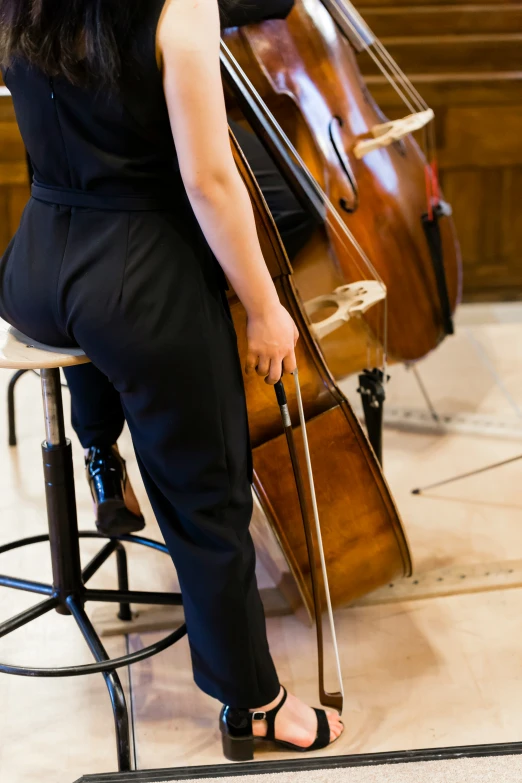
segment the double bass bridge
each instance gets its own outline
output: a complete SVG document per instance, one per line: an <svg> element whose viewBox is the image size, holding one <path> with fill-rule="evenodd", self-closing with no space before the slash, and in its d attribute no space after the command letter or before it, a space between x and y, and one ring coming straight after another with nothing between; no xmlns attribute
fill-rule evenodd
<svg viewBox="0 0 522 783"><path fill-rule="evenodd" d="M378 281L365 280L337 287L331 294L321 295L305 302L305 310L311 322L311 330L316 338L320 340L340 328L351 319L361 316L372 307L385 299L386 295L386 290L382 283ZM330 313L321 318L317 317L325 313Z"/></svg>

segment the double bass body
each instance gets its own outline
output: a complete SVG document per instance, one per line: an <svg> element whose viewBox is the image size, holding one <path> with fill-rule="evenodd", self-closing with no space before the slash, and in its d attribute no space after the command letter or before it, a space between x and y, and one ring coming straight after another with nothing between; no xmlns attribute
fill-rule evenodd
<svg viewBox="0 0 522 783"><path fill-rule="evenodd" d="M374 126L386 120L366 89L356 63L354 50L339 30L320 0L298 0L287 20L267 22L230 32L226 40L233 53L371 261L387 290L387 334L389 357L392 361L410 362L421 358L438 345L445 335L441 301L432 259L421 218L427 209L424 155L411 135L390 146L372 151L359 160L353 153L354 143L369 133ZM293 263L298 290L306 301L315 283L319 290L315 293L326 293L318 255L334 252L344 283L361 280L362 268L336 244L336 236L316 240L320 247L305 248ZM442 216L439 224L446 285L450 310L454 310L460 296L460 256L451 218ZM330 367L337 377L359 370L361 351L338 334L322 345ZM383 333L382 313L376 308L365 315L365 321L377 342Z"/></svg>
<svg viewBox="0 0 522 783"><path fill-rule="evenodd" d="M312 335L293 281L292 270L258 187L236 143L232 139L234 152L240 173L250 193L263 252L282 302L294 318L301 334L297 347L297 357L323 533L323 538L333 605L342 606L398 576L411 573L411 563L407 544L398 513L376 458L348 402L336 384ZM312 612L310 569L303 526L290 459L273 390L254 376L246 376L247 400L254 459L254 485L259 499L299 587L305 603ZM229 298L241 356L246 356L246 312L231 290ZM287 384L288 402L293 421L297 421L297 406L292 384Z"/></svg>

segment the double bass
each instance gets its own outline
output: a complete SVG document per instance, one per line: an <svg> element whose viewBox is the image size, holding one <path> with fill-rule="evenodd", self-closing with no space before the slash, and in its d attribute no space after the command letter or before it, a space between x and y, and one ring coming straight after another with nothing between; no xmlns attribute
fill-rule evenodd
<svg viewBox="0 0 522 783"><path fill-rule="evenodd" d="M409 134L418 115L428 121L433 116L347 0L297 0L287 20L274 20L226 32L226 44L326 194L373 266L374 275L387 292L387 314L372 307L363 314L367 341L391 361L412 362L426 355L453 331L452 315L460 296L461 280L460 254L451 217L436 184L434 165L428 163L415 139ZM361 270L353 256L342 252L326 227L327 236L303 250L293 262L295 283L304 302L331 293L332 280L326 277L318 257L332 253L345 283L361 280ZM354 45L369 52L392 76L412 110L421 109L406 122L389 123L367 90L357 65ZM367 365L366 351L345 328L320 340L330 369L338 379ZM426 147L433 147L432 126L424 128ZM258 131L250 115L249 123Z"/></svg>
<svg viewBox="0 0 522 783"><path fill-rule="evenodd" d="M323 542L333 606L342 606L398 576L411 574L411 558L398 512L375 455L348 401L337 385L326 364L322 353L310 329L310 323L294 284L292 268L260 190L237 144L233 140L233 149L240 174L250 194L263 253L281 301L295 320L301 335L296 350L308 436L314 467L317 498L323 530ZM311 569L292 467L273 390L256 377L247 376L245 380L254 465L254 490L294 577L305 605L313 615L313 598L311 588ZM241 357L247 356L246 312L231 289L229 299ZM288 402L292 420L297 420L296 394L288 387Z"/></svg>

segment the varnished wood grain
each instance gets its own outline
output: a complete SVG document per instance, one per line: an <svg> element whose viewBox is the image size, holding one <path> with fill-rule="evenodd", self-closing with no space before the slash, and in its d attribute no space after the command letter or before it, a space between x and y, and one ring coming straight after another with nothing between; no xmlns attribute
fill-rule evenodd
<svg viewBox="0 0 522 783"><path fill-rule="evenodd" d="M315 176L346 227L352 234L370 261L367 265L339 232L327 229L332 251L346 284L365 279L382 279L387 289L387 347L393 361L410 361L420 358L436 347L445 336L439 296L431 257L422 225L422 216L426 211L425 161L420 149L410 136L403 143L373 152L361 160L356 159L352 149L356 141L385 119L365 91L352 50L319 0L298 1L285 21L275 20L243 29L227 37L228 45ZM460 276L459 251L449 218L440 221L450 308L454 309L459 296ZM377 339L384 339L383 316L376 307L364 315L371 332ZM293 261L296 282L302 296L301 265L308 262L304 253ZM330 136L337 116L341 125L336 125L337 147L345 157L342 165ZM315 286L322 286L321 270L317 267ZM354 182L359 200L354 195Z"/></svg>
<svg viewBox="0 0 522 783"><path fill-rule="evenodd" d="M522 106L500 105L493 110L488 106L447 107L443 115L443 127L440 136L440 148L439 156L441 169L472 168L491 168L494 161L495 168L513 167L522 166Z"/></svg>
<svg viewBox="0 0 522 783"><path fill-rule="evenodd" d="M467 68L458 72L440 74L413 73L409 74L410 81L426 101L436 112L437 117L446 107L482 106L488 107L517 106L522 103L522 73L518 71L473 72L471 62ZM404 103L385 77L365 74L365 83L379 104L392 116L398 111L397 117L404 114Z"/></svg>
<svg viewBox="0 0 522 783"><path fill-rule="evenodd" d="M336 605L342 605L379 584L384 584L394 574L410 572L411 562L407 543L398 512L377 460L348 401L337 386L309 329L282 244L249 169L232 140L241 177L250 191L259 234L270 269L275 270L274 280L281 301L293 316L301 335L296 351L306 419L309 423L318 501L323 519L323 536L329 563L329 577ZM262 506L275 532L309 609L312 605L308 581L310 565L304 541L303 521L300 513L290 459L282 429L281 416L273 390L256 375L248 375L245 380L251 439L254 449L255 487ZM230 303L241 358L246 356L245 310L231 292ZM294 421L298 420L295 388L292 381L286 384L289 410Z"/></svg>
<svg viewBox="0 0 522 783"><path fill-rule="evenodd" d="M469 301L522 298L522 262L521 239L522 209L519 189L522 179L522 45L520 25L521 3L433 3L416 0L414 4L385 0L363 0L357 6L370 25L374 25L406 70L413 84L436 113L435 124L441 182L446 198L452 205L462 251L464 275L464 298ZM404 106L383 76L377 75L373 66L364 55L359 58L368 87L387 115L392 118L404 116Z"/></svg>
<svg viewBox="0 0 522 783"><path fill-rule="evenodd" d="M10 239L10 220L9 215L10 211L9 208L10 192L8 188L0 184L0 252L3 252Z"/></svg>
<svg viewBox="0 0 522 783"><path fill-rule="evenodd" d="M360 595L370 592L375 583L385 583L407 568L407 555L400 530L390 526L390 510L382 495L369 490L375 480L371 465L362 461L357 429L349 428L345 414L339 406L307 421L307 428L313 463L318 477L318 501L327 564L334 607L345 605ZM310 603L310 572L302 524L288 525L288 519L300 519L299 507L286 440L281 435L255 449L254 458L257 485L270 487L269 504L266 503L269 518L274 526L295 576ZM302 464L304 458L298 429L296 433Z"/></svg>
<svg viewBox="0 0 522 783"><path fill-rule="evenodd" d="M411 36L455 34L500 33L522 33L522 3L482 4L461 4L455 5L434 3L425 6L418 2L403 6L396 4L389 7L381 4L377 7L359 6L359 10L366 22L378 37L402 36L406 34ZM406 14L408 19L408 27L404 27Z"/></svg>
<svg viewBox="0 0 522 783"><path fill-rule="evenodd" d="M456 34L412 36L406 35L394 37L383 36L382 42L401 68L407 73L415 72L434 73L454 72L468 67L471 63L474 71L522 70L522 33L514 33L510 33L454 35ZM365 73L377 73L377 69L373 61L363 53L361 57L361 67Z"/></svg>
<svg viewBox="0 0 522 783"><path fill-rule="evenodd" d="M403 9L406 13L413 4L419 7L430 7L434 5L448 7L450 10L452 6L463 6L463 0L361 0L361 2L354 3L362 14L368 11L383 8ZM490 6L496 7L497 4L493 4L491 0L473 0L473 5ZM519 0L503 0L502 5L516 6L519 5Z"/></svg>
<svg viewBox="0 0 522 783"><path fill-rule="evenodd" d="M24 146L17 125L12 100L8 97L0 97L0 254L2 254L16 231L24 208L29 197L29 189L27 168Z"/></svg>

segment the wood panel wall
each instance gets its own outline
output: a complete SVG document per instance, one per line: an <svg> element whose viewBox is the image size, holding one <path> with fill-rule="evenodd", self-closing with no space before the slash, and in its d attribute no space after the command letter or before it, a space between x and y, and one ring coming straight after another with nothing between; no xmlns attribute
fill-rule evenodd
<svg viewBox="0 0 522 783"><path fill-rule="evenodd" d="M446 199L452 204L463 255L465 299L474 300L522 298L522 2L491 4L490 0L473 0L473 4L464 5L459 0L403 0L358 0L360 13L403 68L426 101L436 111L436 133L442 185ZM15 231L28 196L27 175L23 149L10 98L0 97L0 253ZM391 117L402 116L407 112L385 78L379 75L370 59L364 54L358 58L368 86L382 108Z"/></svg>
<svg viewBox="0 0 522 783"><path fill-rule="evenodd" d="M402 5L395 0L356 0L360 12L436 114L436 134L442 185L446 199L452 204L463 255L465 299L488 300L522 298L522 3L493 3L488 0L473 0L473 4L465 5L459 0L406 0ZM394 118L408 113L384 78L378 75L373 62L364 53L359 60L369 88L385 112Z"/></svg>
<svg viewBox="0 0 522 783"><path fill-rule="evenodd" d="M28 176L24 149L18 129L12 103L10 98L0 95L0 254L4 252L5 248L18 227L21 215L29 196Z"/></svg>

